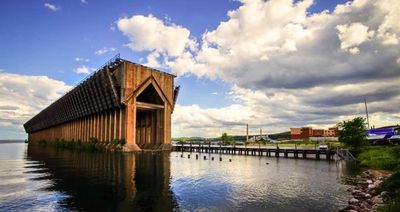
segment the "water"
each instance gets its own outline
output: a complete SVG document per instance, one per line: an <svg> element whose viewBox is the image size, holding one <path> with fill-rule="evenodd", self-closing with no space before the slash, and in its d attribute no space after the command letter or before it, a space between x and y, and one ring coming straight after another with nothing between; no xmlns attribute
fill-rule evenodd
<svg viewBox="0 0 400 212"><path fill-rule="evenodd" d="M345 206L350 195L345 190L349 187L344 183L347 177L353 174L354 169L343 163L309 160L281 159L261 157L222 155L223 161L218 160L219 155L212 155L216 160L202 160L204 153L197 161L193 153L189 160L184 152L184 158L179 157L181 153L156 153L118 154L75 152L39 147L29 147L23 143L0 144L0 211L175 211L336 211Z"/></svg>

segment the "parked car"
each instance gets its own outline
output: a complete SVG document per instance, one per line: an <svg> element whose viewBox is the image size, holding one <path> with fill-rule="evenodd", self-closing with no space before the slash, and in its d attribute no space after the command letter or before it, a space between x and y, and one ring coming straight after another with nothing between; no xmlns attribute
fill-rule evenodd
<svg viewBox="0 0 400 212"><path fill-rule="evenodd" d="M327 150L328 149L328 145L324 143L320 143L318 148L321 150Z"/></svg>

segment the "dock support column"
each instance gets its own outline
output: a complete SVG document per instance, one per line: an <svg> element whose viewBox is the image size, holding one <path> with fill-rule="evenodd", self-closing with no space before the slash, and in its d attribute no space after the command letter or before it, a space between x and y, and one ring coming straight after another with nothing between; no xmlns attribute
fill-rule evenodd
<svg viewBox="0 0 400 212"><path fill-rule="evenodd" d="M331 159L331 157L330 150L327 150L326 155L326 160L330 161Z"/></svg>
<svg viewBox="0 0 400 212"><path fill-rule="evenodd" d="M113 140L118 138L117 129L117 110L115 109L113 113L114 113L114 116L113 120L114 118L113 125L114 125L113 128L114 133L113 134Z"/></svg>

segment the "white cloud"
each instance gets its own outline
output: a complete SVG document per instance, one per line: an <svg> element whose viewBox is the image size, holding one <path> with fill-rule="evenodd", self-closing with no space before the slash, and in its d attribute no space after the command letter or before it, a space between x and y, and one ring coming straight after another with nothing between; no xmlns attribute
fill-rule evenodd
<svg viewBox="0 0 400 212"><path fill-rule="evenodd" d="M14 139L12 138L20 139L26 136L22 125L36 114L47 106L66 92L72 87L67 85L64 82L52 79L45 76L36 76L22 75L5 72L0 72L0 130L8 129L0 134L0 139Z"/></svg>
<svg viewBox="0 0 400 212"><path fill-rule="evenodd" d="M183 106L178 104L172 117L173 133L174 136L219 136L224 132L228 132L228 134L236 133L244 130L245 125L253 115L253 111L239 104L221 108L202 108L198 105ZM231 115L235 113L235 116Z"/></svg>
<svg viewBox="0 0 400 212"><path fill-rule="evenodd" d="M157 59L158 58L160 57L160 53L156 52L153 52L147 56L147 63L145 63L145 65L153 68L157 68L161 66Z"/></svg>
<svg viewBox="0 0 400 212"><path fill-rule="evenodd" d="M356 54L359 52L358 46L364 42L368 41L369 40L373 37L374 33L374 31L368 31L368 26L366 26L361 23L351 23L353 24L349 24L339 25L336 27L338 31L338 36L341 42L340 47L341 49L345 50L349 50L351 53Z"/></svg>
<svg viewBox="0 0 400 212"><path fill-rule="evenodd" d="M387 0L385 1L378 1L380 2L375 4L380 10L382 14L380 14L384 16L382 23L379 25L378 30L378 37L382 40L383 44L388 45L397 45L399 44L400 18L400 2L398 1L391 1Z"/></svg>
<svg viewBox="0 0 400 212"><path fill-rule="evenodd" d="M88 67L83 65L83 66L78 67L73 70L75 73L80 74L90 74L92 69L91 69Z"/></svg>
<svg viewBox="0 0 400 212"><path fill-rule="evenodd" d="M328 128L343 120L351 119L356 116L365 116L364 103L364 98L367 99L369 108L371 125L379 126L400 123L400 113L395 105L400 104L400 88L396 87L400 80L396 79L390 81L375 83L350 84L339 86L335 86L319 87L301 90L272 89L266 90L258 90L246 89L235 86L231 87L230 97L238 103L229 106L217 108L203 108L198 105L180 105L176 106L173 116L173 134L175 137L184 136L205 136L212 137L219 136L223 132L230 134L245 134L244 124L248 123L250 127L251 133L257 132L258 128L263 128L263 132L270 133L288 131L290 127L311 126ZM388 88L392 88L388 94Z"/></svg>
<svg viewBox="0 0 400 212"><path fill-rule="evenodd" d="M123 17L116 22L118 28L129 40L128 47L135 51L155 51L159 53L165 53L171 56L178 56L182 54L186 48L195 49L195 41L190 38L190 31L184 27L174 24L168 25L161 20L151 15L146 16L138 15L130 17Z"/></svg>
<svg viewBox="0 0 400 212"><path fill-rule="evenodd" d="M50 10L55 12L61 10L61 7L57 6L53 4L47 3L45 3L44 6Z"/></svg>
<svg viewBox="0 0 400 212"><path fill-rule="evenodd" d="M77 62L89 62L89 59L79 58L81 57L76 57L75 60Z"/></svg>
<svg viewBox="0 0 400 212"><path fill-rule="evenodd" d="M80 3L87 4L88 4L88 1L86 0L79 0L82 2Z"/></svg>
<svg viewBox="0 0 400 212"><path fill-rule="evenodd" d="M291 88L310 87L326 83L340 83L344 81L360 81L378 77L387 77L396 73L392 69L396 69L394 55L398 55L400 52L395 40L400 37L400 29L398 22L385 20L391 20L399 14L383 10L386 1L367 1L357 0L337 7L333 13L324 12L311 14L306 10L313 4L308 0L295 3L289 0L283 1L273 0L267 1L255 0L253 1L243 1L243 5L235 10L228 12L229 19L222 23L214 30L208 31L203 34L199 50L194 52L184 51L177 57L167 57L164 64L172 69L177 75L192 74L199 76L205 76L213 79L218 77L226 81L240 86L256 88L261 87L278 87ZM391 4L394 8L398 8L399 2L392 0ZM389 33L391 37L384 40L382 36ZM380 74L376 74L376 70L380 70Z"/></svg>
<svg viewBox="0 0 400 212"><path fill-rule="evenodd" d="M112 47L104 47L96 51L95 52L96 55L101 55L105 54L109 52L113 52L117 50L116 49Z"/></svg>

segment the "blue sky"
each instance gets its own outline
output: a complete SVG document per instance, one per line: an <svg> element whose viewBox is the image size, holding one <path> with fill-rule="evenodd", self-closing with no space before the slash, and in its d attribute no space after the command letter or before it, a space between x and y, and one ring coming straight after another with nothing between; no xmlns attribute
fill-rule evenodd
<svg viewBox="0 0 400 212"><path fill-rule="evenodd" d="M286 130L290 127L308 125L327 127L342 119L362 114L361 106L357 102L362 98L372 99L371 109L378 125L398 122L398 112L381 107L385 104L396 104L398 100L397 93L398 89L388 88L380 84L388 80L398 80L397 50L381 50L387 42L394 49L399 45L380 34L382 28L397 38L399 29L390 22L391 12L378 5L381 1L375 2L371 10L360 0L348 3L346 9L334 11L337 5L342 5L348 1L338 0L293 1L288 0L254 1L238 1L226 0L194 1L180 0L168 1L122 0L113 2L109 1L54 0L50 1L34 0L13 1L3 0L0 9L0 71L10 77L25 79L30 76L47 76L52 83L64 82L63 88L48 87L58 94L82 80L87 74L76 74L77 70L92 71L119 52L123 58L139 63L149 64L148 56L153 53L162 55L156 58L160 64L156 68L177 74L176 84L183 86L178 101L177 114L174 120L174 136L192 135L213 136L225 130L232 134L240 134L244 122L249 122L256 128L267 128L271 132ZM160 48L150 45L139 47L126 46L146 38L139 38L138 30L117 24L123 19L135 23L134 17L141 17L150 24L159 21L166 30L170 26L171 33L181 33L180 28L189 32L184 48L177 56L169 46ZM49 104L55 97L46 96L44 102L11 111L7 109L2 110L4 120L14 120L18 126L43 105ZM3 137L25 137L21 127L4 124L0 126ZM186 54L195 62L192 67L178 68L162 61L176 62ZM211 49L219 51L218 57L238 64L235 68L208 58L206 52ZM256 41L255 49L242 52L240 57L224 54L224 51L234 52L243 51L238 43L249 46L249 39ZM299 63L299 54L322 62L333 57L330 63L316 63L310 62ZM190 113L202 114L197 118L199 125L186 123L185 118ZM365 91L351 89L355 93L346 91L346 86L375 88ZM12 100L7 100L4 92L0 107L11 107ZM306 97L315 93L325 92L333 98L327 98L322 95L314 98ZM377 23L370 22L375 16L382 17L381 13L388 15ZM369 59L371 52L383 51L375 60ZM368 65L377 69L370 70L356 61L369 61ZM325 75L330 75L330 80L319 74L324 68L328 67ZM300 31L292 31L291 22L300 27ZM261 38L276 35L276 39L264 41ZM280 7L286 15L278 19ZM317 116L321 110L332 115ZM235 30L227 30L222 27L225 23ZM320 44L333 47L323 50ZM369 76L375 76L373 86L368 86L373 80ZM227 11L235 11L237 15L229 15ZM257 19L258 14L264 14L263 19ZM266 29L258 35L260 26ZM189 47L190 43L195 43L196 48ZM288 107L296 103L299 107ZM382 64L392 64L388 68ZM339 70L332 67L340 67L344 68ZM396 10L398 4L392 4ZM312 76L305 79L304 75Z"/></svg>

